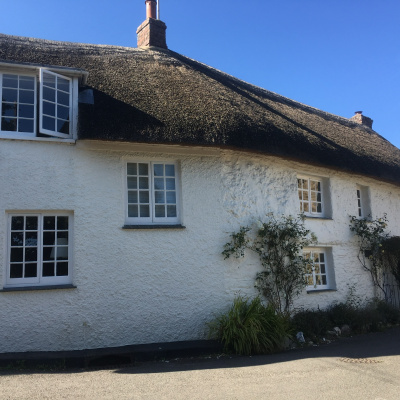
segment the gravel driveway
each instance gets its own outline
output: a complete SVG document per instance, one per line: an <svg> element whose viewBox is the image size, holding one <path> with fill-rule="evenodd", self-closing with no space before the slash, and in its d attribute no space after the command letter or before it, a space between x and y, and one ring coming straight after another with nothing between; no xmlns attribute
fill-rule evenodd
<svg viewBox="0 0 400 400"><path fill-rule="evenodd" d="M161 362L150 362L138 364L134 366L97 370L76 370L57 372L20 371L1 371L0 376L0 399L53 399L202 399L247 399L298 400L327 399L400 400L400 326L388 331L345 339L327 345L296 350L266 356L177 359Z"/></svg>

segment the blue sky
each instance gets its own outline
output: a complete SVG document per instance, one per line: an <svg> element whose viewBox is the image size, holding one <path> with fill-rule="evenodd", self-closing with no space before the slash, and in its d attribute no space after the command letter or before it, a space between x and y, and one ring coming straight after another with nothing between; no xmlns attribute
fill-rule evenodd
<svg viewBox="0 0 400 400"><path fill-rule="evenodd" d="M161 19L167 24L167 44L170 49L200 61L256 85L325 111L348 118L360 110L374 120L373 128L400 149L400 0L198 0L160 0ZM136 29L145 18L145 0L70 0L66 1L34 0L2 0L7 6L0 15L0 33L56 40L136 47Z"/></svg>

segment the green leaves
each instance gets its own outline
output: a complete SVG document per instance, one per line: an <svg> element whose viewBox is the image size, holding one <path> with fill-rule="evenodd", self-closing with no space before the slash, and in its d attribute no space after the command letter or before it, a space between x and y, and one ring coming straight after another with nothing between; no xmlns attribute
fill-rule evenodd
<svg viewBox="0 0 400 400"><path fill-rule="evenodd" d="M302 258L302 249L307 246L317 241L316 236L304 227L304 215L300 215L296 218L289 216L282 216L279 220L270 212L266 221L257 221L253 229L249 227L241 227L237 233L231 234L231 241L226 244L222 253L225 259L233 255L237 258L244 256L246 248L258 254L263 271L257 274L255 285L268 301L278 312L288 314L294 298L305 286L305 269L307 261Z"/></svg>
<svg viewBox="0 0 400 400"><path fill-rule="evenodd" d="M215 337L223 343L225 351L243 355L247 355L269 353L281 349L283 346L286 338L289 337L289 323L287 318L276 314L272 306L264 306L258 296L251 300L245 297L238 296L234 300L233 304L226 314L222 314L209 324L209 329L210 337Z"/></svg>

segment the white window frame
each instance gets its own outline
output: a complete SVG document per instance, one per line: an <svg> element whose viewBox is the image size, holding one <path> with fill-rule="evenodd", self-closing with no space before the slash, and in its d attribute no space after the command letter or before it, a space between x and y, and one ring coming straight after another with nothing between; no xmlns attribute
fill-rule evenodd
<svg viewBox="0 0 400 400"><path fill-rule="evenodd" d="M33 132L6 131L2 131L2 110L3 106L2 101L2 97L0 97L0 135L12 135L17 138L20 137L36 137L37 133L37 110L38 106L37 101L37 77L35 73L29 72L7 71L0 71L0 93L2 96L3 86L3 81L4 75L13 75L17 77L28 77L35 78L34 83L34 119ZM17 104L19 105L20 103L18 100Z"/></svg>
<svg viewBox="0 0 400 400"><path fill-rule="evenodd" d="M300 206L300 212L304 213L304 215L313 216L324 216L324 190L323 179L318 177L302 176L298 176L297 178L298 186L298 195ZM308 183L307 184L307 188L302 187L304 182ZM319 185L319 189L315 189L315 185ZM320 205L320 211L318 211L318 205ZM316 211L312 209L316 207ZM317 198L313 200L316 195Z"/></svg>
<svg viewBox="0 0 400 400"><path fill-rule="evenodd" d="M73 122L72 117L72 104L73 90L72 79L64 75L58 74L42 68L40 70L40 77L39 81L40 85L40 96L39 119L39 131L44 134L54 137L67 138L71 137L72 126ZM57 107L59 104L57 97L57 88L54 89L55 94L56 98L55 103L55 115L50 117L55 119L56 130L45 129L43 126L44 110L44 100L43 96L44 90L44 81L46 75L53 76L56 80L60 78L69 81L69 102L68 106L69 110L69 132L66 134L57 131Z"/></svg>
<svg viewBox="0 0 400 400"><path fill-rule="evenodd" d="M306 291L326 290L333 289L335 285L334 269L333 264L332 249L327 247L312 247L312 248L303 248L303 259L311 258L312 262L308 264L310 269L306 268L305 274L306 282ZM314 256L318 255L316 263ZM325 277L325 283L322 281Z"/></svg>
<svg viewBox="0 0 400 400"><path fill-rule="evenodd" d="M36 66L13 64L0 62L0 92L2 91L3 81L3 75L6 74L20 76L35 77L34 132L2 131L0 126L0 139L13 139L47 141L63 141L72 142L76 140L78 116L78 80L81 79L85 82L88 74L84 71L58 67L40 68ZM69 133L67 134L46 129L43 129L42 112L43 114L43 88L42 84L43 80L43 74L51 74L70 81L69 108ZM0 119L2 105L0 102Z"/></svg>
<svg viewBox="0 0 400 400"><path fill-rule="evenodd" d="M126 225L178 225L181 223L180 210L180 171L178 162L169 160L159 160L155 161L143 160L136 160L128 160L125 164L125 191L126 195L125 200L126 208L125 219ZM135 217L129 216L129 205L134 203L129 203L128 170L128 164L147 164L149 173L149 197L150 213L149 217ZM176 206L176 217L155 217L155 208L157 204L155 200L155 185L154 166L155 164L169 165L173 165L175 174L175 190L171 190L175 192L175 203L171 203ZM162 204L167 205L167 203L163 203ZM165 175L163 178L167 178Z"/></svg>
<svg viewBox="0 0 400 400"><path fill-rule="evenodd" d="M371 217L370 195L370 191L368 186L365 186L357 184L356 188L357 204L357 214L358 218L367 218Z"/></svg>
<svg viewBox="0 0 400 400"><path fill-rule="evenodd" d="M72 284L73 252L72 246L73 228L73 214L70 212L33 212L8 212L7 225L7 240L6 263L5 288L20 287L58 286ZM31 231L24 229L13 232L23 233L25 239L23 243L23 253L26 248L26 239L25 234L32 232L37 232L37 245L32 247L37 248L37 276L33 277L11 278L11 253L14 246L11 245L12 217L38 217L38 226L37 230ZM43 230L44 232L43 222L45 217L68 217L68 240L65 245L62 241L57 247L55 241L53 246L46 246L43 242ZM67 249L67 260L63 259L59 261L68 263L68 275L62 276L42 276L43 270L43 265L46 264L44 257L43 250L45 247L54 248L53 252L62 251L61 249ZM60 231L56 228L54 231L55 234ZM62 233L66 230L60 230ZM25 261L21 262L25 265ZM55 258L55 264L57 261Z"/></svg>

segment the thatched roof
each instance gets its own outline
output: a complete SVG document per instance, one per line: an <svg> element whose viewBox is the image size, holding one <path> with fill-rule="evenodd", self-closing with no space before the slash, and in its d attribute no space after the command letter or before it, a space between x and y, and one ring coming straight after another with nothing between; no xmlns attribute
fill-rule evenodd
<svg viewBox="0 0 400 400"><path fill-rule="evenodd" d="M157 49L142 49L58 42L10 36L0 34L0 61L9 61L76 68L89 72L87 85L79 90L93 90L94 104L80 104L78 138L149 143L177 144L224 147L269 154L357 173L400 184L400 151L370 128L302 104L249 84L210 67L169 50Z"/></svg>

